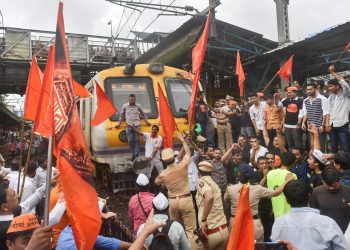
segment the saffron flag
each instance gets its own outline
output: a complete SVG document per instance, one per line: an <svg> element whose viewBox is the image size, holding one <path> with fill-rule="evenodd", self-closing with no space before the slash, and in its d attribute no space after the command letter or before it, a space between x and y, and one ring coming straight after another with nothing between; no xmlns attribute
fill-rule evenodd
<svg viewBox="0 0 350 250"><path fill-rule="evenodd" d="M97 101L97 109L94 116L93 120L91 120L91 126L96 126L100 124L117 112L117 110L113 104L108 98L105 93L101 88L96 80L94 80L95 84L96 97Z"/></svg>
<svg viewBox="0 0 350 250"><path fill-rule="evenodd" d="M294 55L292 55L288 60L280 69L278 72L279 76L284 79L289 83L290 81L290 76L292 72L292 68Z"/></svg>
<svg viewBox="0 0 350 250"><path fill-rule="evenodd" d="M204 59L207 43L207 41L210 23L210 19L211 15L209 11L207 18L203 33L202 34L194 48L192 50L192 72L195 74L198 70L199 72Z"/></svg>
<svg viewBox="0 0 350 250"><path fill-rule="evenodd" d="M346 50L349 52L350 52L350 42L349 42L345 49Z"/></svg>
<svg viewBox="0 0 350 250"><path fill-rule="evenodd" d="M254 250L254 224L249 202L249 188L247 185L243 185L240 194L237 211L235 215L226 250Z"/></svg>
<svg viewBox="0 0 350 250"><path fill-rule="evenodd" d="M87 98L91 97L91 95L89 91L84 88L81 84L74 80L73 81L73 87L75 95L76 95L82 98Z"/></svg>
<svg viewBox="0 0 350 250"><path fill-rule="evenodd" d="M200 76L200 71L199 69L196 73L192 83L192 91L191 95L190 106L188 112L188 120L190 129L191 129L192 121L194 114L197 96L198 87L198 83Z"/></svg>
<svg viewBox="0 0 350 250"><path fill-rule="evenodd" d="M78 250L93 249L101 226L101 215L98 207L97 194L93 184L91 173L93 169L89 154L87 150L77 108L73 86L73 82L66 45L65 33L63 15L63 3L60 1L58 12L55 45L55 56L53 74L53 93L54 107L53 111L54 117L54 150L57 160L57 165L60 172L60 179L62 186L67 208L67 212L77 247Z"/></svg>
<svg viewBox="0 0 350 250"><path fill-rule="evenodd" d="M53 94L52 96L53 88L53 80L54 54L54 46L51 46L49 52L48 58L44 73L43 79L43 83L41 88L40 95L38 102L36 115L33 132L37 133L45 137L45 138L49 138L49 136L53 135Z"/></svg>
<svg viewBox="0 0 350 250"><path fill-rule="evenodd" d="M24 119L35 121L38 104L38 101L40 97L40 95L42 84L43 74L38 65L37 60L35 56L33 56L31 65L27 82L25 97L24 106Z"/></svg>
<svg viewBox="0 0 350 250"><path fill-rule="evenodd" d="M244 73L240 58L240 54L238 50L237 52L236 67L236 73L238 76L238 84L240 91L240 96L243 97L244 87L244 82L246 78Z"/></svg>
<svg viewBox="0 0 350 250"><path fill-rule="evenodd" d="M165 148L173 148L173 134L175 130L176 124L174 117L168 103L159 83L158 84L158 91L159 107L160 117L163 134L163 144Z"/></svg>

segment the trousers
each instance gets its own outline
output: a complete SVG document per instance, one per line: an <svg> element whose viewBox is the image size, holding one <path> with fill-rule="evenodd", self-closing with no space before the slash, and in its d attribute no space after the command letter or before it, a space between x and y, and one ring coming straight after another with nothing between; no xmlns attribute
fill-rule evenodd
<svg viewBox="0 0 350 250"><path fill-rule="evenodd" d="M232 145L232 134L231 125L228 123L225 125L218 124L217 126L218 140L218 146L223 152L223 153L227 151Z"/></svg>
<svg viewBox="0 0 350 250"><path fill-rule="evenodd" d="M127 139L133 155L137 157L140 151L140 142L139 135L131 128L127 127L126 130ZM134 127L138 130L140 130L140 126L136 126Z"/></svg>
<svg viewBox="0 0 350 250"><path fill-rule="evenodd" d="M193 231L195 230L196 224L195 211L193 203L192 196L190 197L189 197L169 199L169 215L171 220L173 220L177 221L181 223L181 219L182 220L185 228L185 230L187 237L190 241L194 238L194 234Z"/></svg>
<svg viewBox="0 0 350 250"><path fill-rule="evenodd" d="M342 148L345 153L350 153L350 149L349 132L349 123L346 123L346 124L340 127L332 127L332 131L329 133L332 152L333 153L337 153L338 151L338 147L339 143L341 144Z"/></svg>
<svg viewBox="0 0 350 250"><path fill-rule="evenodd" d="M286 127L284 132L288 146L289 149L296 147L301 149L305 148L303 146L302 135L300 132L300 130L296 128L288 128Z"/></svg>

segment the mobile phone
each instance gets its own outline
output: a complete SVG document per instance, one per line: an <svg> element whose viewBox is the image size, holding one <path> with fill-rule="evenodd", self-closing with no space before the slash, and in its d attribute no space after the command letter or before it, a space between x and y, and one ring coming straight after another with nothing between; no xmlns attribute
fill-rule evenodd
<svg viewBox="0 0 350 250"><path fill-rule="evenodd" d="M287 246L285 244L276 242L258 242L256 243L255 244L255 250L287 250Z"/></svg>

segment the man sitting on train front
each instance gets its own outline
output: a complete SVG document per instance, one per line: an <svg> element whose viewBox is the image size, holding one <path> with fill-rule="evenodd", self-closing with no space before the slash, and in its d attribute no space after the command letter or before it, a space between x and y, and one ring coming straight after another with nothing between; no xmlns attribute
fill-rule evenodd
<svg viewBox="0 0 350 250"><path fill-rule="evenodd" d="M140 130L140 117L144 117L143 118L145 122L148 126L152 125L148 121L146 114L143 110L140 104L136 103L136 98L135 94L130 94L129 97L129 102L127 103L122 106L122 110L120 114L119 123L115 128L119 128L123 121L125 120L127 125L131 125L126 127L126 132L128 141L133 155L131 159L133 161L137 157L138 157L140 150L140 142L138 133L134 131L136 130ZM132 128L134 127L135 129Z"/></svg>

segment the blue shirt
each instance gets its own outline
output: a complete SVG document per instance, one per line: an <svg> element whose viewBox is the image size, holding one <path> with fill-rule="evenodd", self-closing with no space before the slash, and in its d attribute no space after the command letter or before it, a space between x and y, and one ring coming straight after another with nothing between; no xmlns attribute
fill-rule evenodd
<svg viewBox="0 0 350 250"><path fill-rule="evenodd" d="M76 244L74 238L71 226L67 226L61 233L58 239L58 244L57 242L56 250L77 250ZM115 250L119 248L120 244L120 240L113 238L98 236L96 240L94 249L99 250Z"/></svg>
<svg viewBox="0 0 350 250"><path fill-rule="evenodd" d="M302 182L307 184L309 183L311 171L308 164L307 159L304 160L300 162L295 164L296 165L292 167L290 171L296 175L298 180L302 181Z"/></svg>

